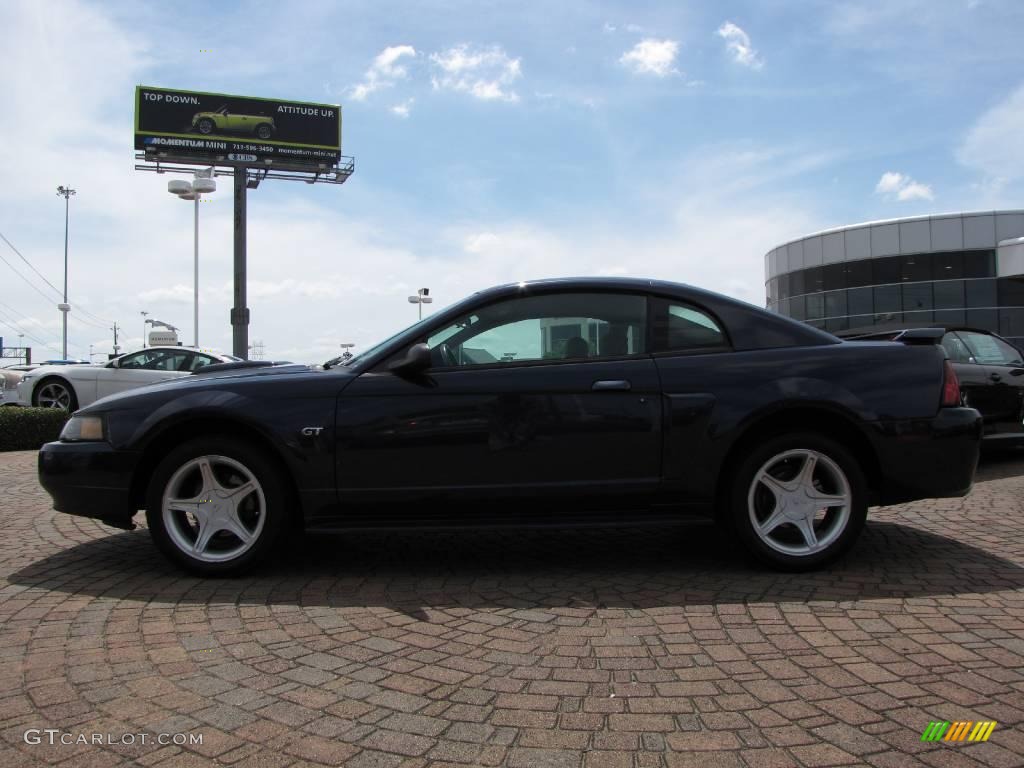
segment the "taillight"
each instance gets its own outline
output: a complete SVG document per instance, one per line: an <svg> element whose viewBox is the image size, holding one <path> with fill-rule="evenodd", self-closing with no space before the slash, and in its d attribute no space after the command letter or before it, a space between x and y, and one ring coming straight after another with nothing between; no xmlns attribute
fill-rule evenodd
<svg viewBox="0 0 1024 768"><path fill-rule="evenodd" d="M947 358L944 362L944 379L941 404L942 407L956 407L961 405L961 396L959 382L954 369L950 361Z"/></svg>

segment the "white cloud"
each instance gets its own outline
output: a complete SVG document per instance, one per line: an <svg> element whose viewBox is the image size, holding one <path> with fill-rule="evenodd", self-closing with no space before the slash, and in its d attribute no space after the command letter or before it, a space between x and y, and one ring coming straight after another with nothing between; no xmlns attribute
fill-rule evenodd
<svg viewBox="0 0 1024 768"><path fill-rule="evenodd" d="M467 93L480 100L514 102L519 100L518 94L511 88L512 84L522 76L520 58L510 58L500 46L476 47L463 44L429 55L437 71L432 78L432 84L435 90L450 90Z"/></svg>
<svg viewBox="0 0 1024 768"><path fill-rule="evenodd" d="M404 57L413 57L417 55L415 49L409 45L388 46L376 56L371 66L365 74L362 82L352 88L350 94L352 99L362 101L376 91L394 86L395 82L406 78L408 74L407 70L401 62Z"/></svg>
<svg viewBox="0 0 1024 768"><path fill-rule="evenodd" d="M725 40L727 49L737 63L755 70L762 69L764 62L753 47L749 36L742 28L730 21L725 21L717 31L718 36Z"/></svg>
<svg viewBox="0 0 1024 768"><path fill-rule="evenodd" d="M617 29L617 27L606 21L603 26L603 32L608 33L614 33Z"/></svg>
<svg viewBox="0 0 1024 768"><path fill-rule="evenodd" d="M988 186L1002 186L1009 182L1024 179L1024 86L1020 86L1001 102L984 113L974 122L956 153L959 162L983 175Z"/></svg>
<svg viewBox="0 0 1024 768"><path fill-rule="evenodd" d="M636 74L650 74L659 77L664 77L673 74L678 74L675 64L679 48L679 42L668 39L645 38L620 57L619 63Z"/></svg>
<svg viewBox="0 0 1024 768"><path fill-rule="evenodd" d="M934 194L930 185L921 183L901 173L893 171L884 172L876 185L875 192L887 199L895 199L902 202L917 200L934 200Z"/></svg>
<svg viewBox="0 0 1024 768"><path fill-rule="evenodd" d="M413 103L414 103L415 99L410 97L404 101L394 105L389 108L389 111L395 115L404 119L409 117Z"/></svg>

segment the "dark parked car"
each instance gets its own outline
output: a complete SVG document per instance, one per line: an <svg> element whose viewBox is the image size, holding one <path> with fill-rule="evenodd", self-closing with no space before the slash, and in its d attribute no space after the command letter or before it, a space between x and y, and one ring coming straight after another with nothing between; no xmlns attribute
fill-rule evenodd
<svg viewBox="0 0 1024 768"><path fill-rule="evenodd" d="M987 330L964 327L933 325L925 327L941 331L940 342L952 363L960 384L963 403L978 410L983 416L985 444L991 446L1015 445L1024 443L1024 356L1019 349L1005 339ZM866 329L854 329L840 333L841 337L853 340L900 340L909 330L922 328L918 324Z"/></svg>
<svg viewBox="0 0 1024 768"><path fill-rule="evenodd" d="M849 342L748 304L688 286L647 279L552 279L504 286L475 294L337 366L318 371L302 366L269 366L204 374L107 397L73 415L59 441L42 447L39 474L57 509L130 529L133 514L144 507L153 539L164 553L193 572L216 574L239 570L262 559L292 525L316 532L361 528L676 522L688 514L716 514L751 552L774 566L804 570L831 561L854 543L870 505L965 494L972 485L982 431L979 412L961 406L956 378L939 345L909 346L887 342Z"/></svg>

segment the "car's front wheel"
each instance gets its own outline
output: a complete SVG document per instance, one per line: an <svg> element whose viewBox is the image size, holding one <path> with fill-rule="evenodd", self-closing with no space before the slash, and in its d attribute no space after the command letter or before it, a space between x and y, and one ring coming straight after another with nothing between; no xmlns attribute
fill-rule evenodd
<svg viewBox="0 0 1024 768"><path fill-rule="evenodd" d="M268 124L264 123L258 125L255 130L257 136L260 138L265 140L270 138L273 132L273 128Z"/></svg>
<svg viewBox="0 0 1024 768"><path fill-rule="evenodd" d="M206 135L212 133L215 127L213 121L207 118L202 118L197 124L197 128L200 133Z"/></svg>
<svg viewBox="0 0 1024 768"><path fill-rule="evenodd" d="M78 409L78 401L73 387L64 379L57 377L50 377L40 382L33 393L32 400L35 407L58 408L73 412Z"/></svg>
<svg viewBox="0 0 1024 768"><path fill-rule="evenodd" d="M730 510L732 527L748 550L766 564L788 570L806 570L822 566L843 554L855 541L864 526L867 510L867 484L858 461L846 448L831 439L812 433L779 436L756 446L742 460L735 475Z"/></svg>
<svg viewBox="0 0 1024 768"><path fill-rule="evenodd" d="M229 575L250 568L268 555L285 529L284 520L287 513L287 492L278 465L266 454L240 441L226 438L199 438L171 451L154 472L147 494L147 523L155 543L171 560L199 575Z"/></svg>

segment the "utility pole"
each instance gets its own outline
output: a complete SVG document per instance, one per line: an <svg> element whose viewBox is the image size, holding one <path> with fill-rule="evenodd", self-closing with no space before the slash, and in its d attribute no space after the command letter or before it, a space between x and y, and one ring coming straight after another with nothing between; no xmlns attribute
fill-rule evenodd
<svg viewBox="0 0 1024 768"><path fill-rule="evenodd" d="M68 254L69 220L69 197L76 194L75 190L62 185L57 188L57 196L64 197L66 206L65 227L64 264L63 301L58 307L62 314L63 322L62 359L67 360L67 315L71 308L68 302Z"/></svg>
<svg viewBox="0 0 1024 768"><path fill-rule="evenodd" d="M118 326L115 320L112 330L114 334L113 352L116 357L119 351L118 340Z"/></svg>
<svg viewBox="0 0 1024 768"><path fill-rule="evenodd" d="M248 338L249 312L246 293L246 225L247 169L237 166L234 170L234 235L233 240L234 270L234 305L231 310L230 317L232 328L232 354L238 358L249 359Z"/></svg>
<svg viewBox="0 0 1024 768"><path fill-rule="evenodd" d="M140 315L142 315L144 319L143 322L143 329L142 344L141 348L145 349L147 345L146 340L146 318L150 313L147 311L140 311Z"/></svg>

